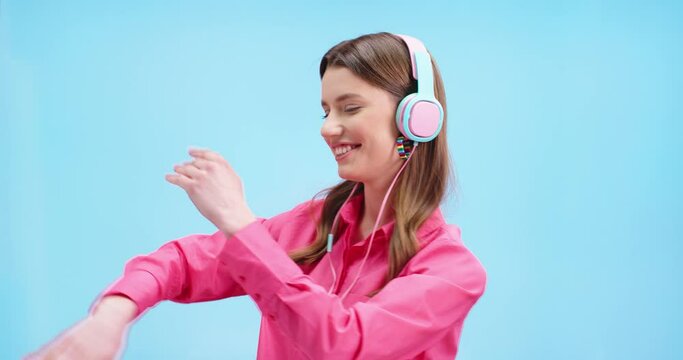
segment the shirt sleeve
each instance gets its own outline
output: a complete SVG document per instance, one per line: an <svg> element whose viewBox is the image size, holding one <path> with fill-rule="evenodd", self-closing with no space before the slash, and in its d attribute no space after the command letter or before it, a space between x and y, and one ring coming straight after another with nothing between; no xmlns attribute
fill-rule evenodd
<svg viewBox="0 0 683 360"><path fill-rule="evenodd" d="M215 300L231 297L245 295L244 289L234 281L228 270L230 266L226 256L230 251L227 239L220 230L212 234L193 234L170 241L151 253L131 258L125 265L123 274L100 294L91 305L90 313L103 297L110 295L122 295L131 299L138 307L135 318L164 299L182 303L189 303ZM255 221L272 233L271 236L277 239L281 228L305 203L301 203L291 210L268 219L260 217Z"/></svg>
<svg viewBox="0 0 683 360"><path fill-rule="evenodd" d="M448 237L437 238L418 252L406 266L411 268L406 275L393 279L377 294L366 302L358 302L350 307L344 307L338 294L328 294L326 289L304 274L282 249L274 245L274 239L260 222L253 222L228 238L230 251L226 255L230 271L238 283L254 300L259 308L297 347L311 358L340 359L358 358L391 359L413 357L431 346L451 328L462 324L467 314L485 290L486 272L478 260L463 245Z"/></svg>

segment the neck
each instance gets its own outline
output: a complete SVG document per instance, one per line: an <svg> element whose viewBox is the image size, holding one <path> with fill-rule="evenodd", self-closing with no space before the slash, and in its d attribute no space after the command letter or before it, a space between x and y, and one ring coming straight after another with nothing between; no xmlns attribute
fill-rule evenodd
<svg viewBox="0 0 683 360"><path fill-rule="evenodd" d="M376 222L383 201L390 184L390 182L383 184L376 184L364 183L364 201L362 213L362 218L360 223L361 239L365 238L371 233ZM378 228L391 221L393 215L393 211L391 202L388 198L382 213L382 217L379 222Z"/></svg>

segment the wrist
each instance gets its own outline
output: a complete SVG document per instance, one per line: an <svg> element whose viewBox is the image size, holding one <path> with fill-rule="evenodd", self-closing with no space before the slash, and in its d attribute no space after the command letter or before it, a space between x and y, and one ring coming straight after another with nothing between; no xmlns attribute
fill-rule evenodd
<svg viewBox="0 0 683 360"><path fill-rule="evenodd" d="M101 299L101 300L96 306L92 314L93 317L100 318L105 318L109 321L113 321L115 324L125 326L134 319L138 309L136 304L130 298L119 295L108 295Z"/></svg>
<svg viewBox="0 0 683 360"><path fill-rule="evenodd" d="M252 214L248 215L238 219L232 219L232 221L226 223L219 228L226 236L226 237L230 237L253 222L258 219Z"/></svg>

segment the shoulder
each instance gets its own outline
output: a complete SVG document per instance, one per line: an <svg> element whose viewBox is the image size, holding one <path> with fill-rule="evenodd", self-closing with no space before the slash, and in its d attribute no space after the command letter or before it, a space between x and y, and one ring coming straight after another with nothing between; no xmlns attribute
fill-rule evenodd
<svg viewBox="0 0 683 360"><path fill-rule="evenodd" d="M485 268L476 256L466 247L461 238L461 230L457 225L444 223L435 232L434 236L423 244L419 251L408 262L402 271L405 275L416 274L421 274L437 276L480 295L484 292L487 280L487 274Z"/></svg>

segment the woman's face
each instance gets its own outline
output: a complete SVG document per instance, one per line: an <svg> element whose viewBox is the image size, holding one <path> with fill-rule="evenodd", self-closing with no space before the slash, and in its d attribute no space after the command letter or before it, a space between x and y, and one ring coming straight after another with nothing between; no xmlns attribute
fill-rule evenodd
<svg viewBox="0 0 683 360"><path fill-rule="evenodd" d="M398 101L392 94L365 81L345 67L333 66L327 68L322 79L322 106L326 117L321 129L321 134L330 148L338 164L338 173L341 178L370 184L384 185L399 169L402 161L395 149L395 143L398 133L394 119ZM352 150L344 153L352 145Z"/></svg>

